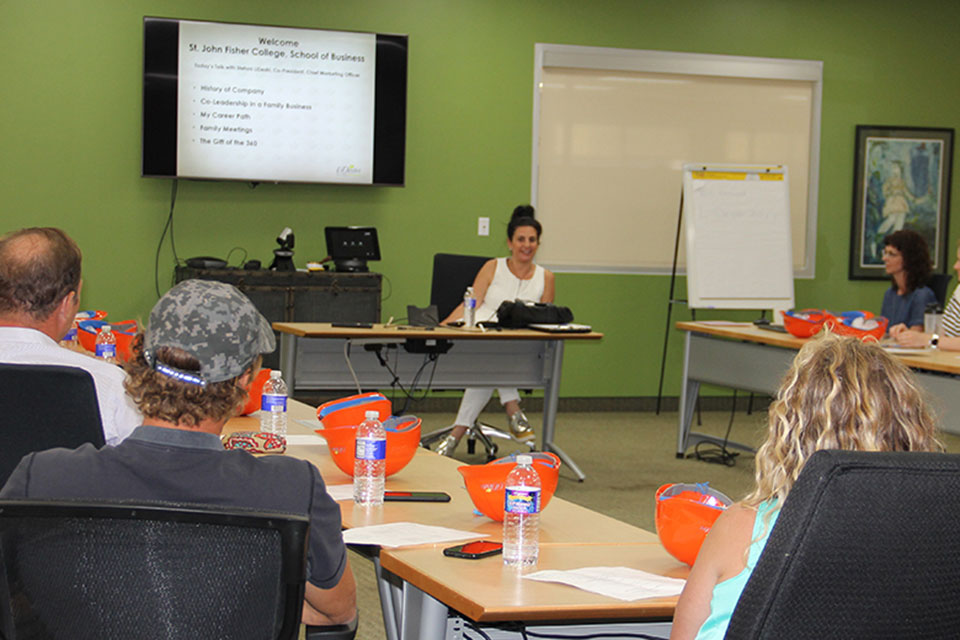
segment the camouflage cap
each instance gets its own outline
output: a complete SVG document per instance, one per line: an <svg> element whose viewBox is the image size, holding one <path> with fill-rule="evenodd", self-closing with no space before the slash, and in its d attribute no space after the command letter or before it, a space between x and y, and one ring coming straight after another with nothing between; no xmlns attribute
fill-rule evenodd
<svg viewBox="0 0 960 640"><path fill-rule="evenodd" d="M169 290L156 304L151 312L144 344L145 351L152 352L163 346L179 348L196 357L201 362L201 373L204 383L213 383L232 379L242 374L258 355L273 352L276 346L275 336L268 321L259 312L250 300L232 285L214 281L191 279L182 282Z"/></svg>

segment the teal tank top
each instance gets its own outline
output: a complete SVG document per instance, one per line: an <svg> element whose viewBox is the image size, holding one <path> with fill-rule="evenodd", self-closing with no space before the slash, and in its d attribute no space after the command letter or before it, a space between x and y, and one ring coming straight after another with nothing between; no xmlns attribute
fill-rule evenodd
<svg viewBox="0 0 960 640"><path fill-rule="evenodd" d="M742 592L765 546L770 533L779 515L776 501L767 501L758 505L746 565L744 569L735 576L719 583L714 587L710 605L710 614L699 630L695 640L722 640L725 636L730 619ZM770 514L768 524L765 518Z"/></svg>

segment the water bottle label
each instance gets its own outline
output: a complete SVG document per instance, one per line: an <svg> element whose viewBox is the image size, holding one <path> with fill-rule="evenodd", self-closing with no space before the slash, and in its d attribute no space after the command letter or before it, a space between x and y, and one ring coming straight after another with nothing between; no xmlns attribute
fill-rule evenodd
<svg viewBox="0 0 960 640"><path fill-rule="evenodd" d="M261 398L261 410L269 412L274 411L287 412L287 396L283 395L263 394Z"/></svg>
<svg viewBox="0 0 960 640"><path fill-rule="evenodd" d="M467 308L471 309L475 309L477 301L475 298L469 298L465 300Z"/></svg>
<svg viewBox="0 0 960 640"><path fill-rule="evenodd" d="M386 440L377 438L356 438L355 458L359 460L384 460L386 455Z"/></svg>
<svg viewBox="0 0 960 640"><path fill-rule="evenodd" d="M517 514L535 514L540 512L540 498L541 492L540 488L516 487L512 488L508 487L505 492L505 504L504 508L505 512Z"/></svg>
<svg viewBox="0 0 960 640"><path fill-rule="evenodd" d="M97 344L95 350L96 356L102 358L112 358L116 357L116 344Z"/></svg>
<svg viewBox="0 0 960 640"><path fill-rule="evenodd" d="M64 341L77 341L77 329L75 326L70 328L64 337Z"/></svg>

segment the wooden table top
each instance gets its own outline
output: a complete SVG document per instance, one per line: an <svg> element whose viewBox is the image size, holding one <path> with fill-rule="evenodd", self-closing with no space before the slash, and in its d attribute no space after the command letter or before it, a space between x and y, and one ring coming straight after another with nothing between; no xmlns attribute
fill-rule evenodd
<svg viewBox="0 0 960 640"><path fill-rule="evenodd" d="M682 321L676 323L676 329L737 340L741 340L798 350L810 339L797 338L789 334L756 328L752 323L723 323ZM956 352L928 349L898 351L893 350L889 352L905 364L913 369L954 374L960 374L960 352Z"/></svg>
<svg viewBox="0 0 960 640"><path fill-rule="evenodd" d="M597 340L602 338L604 334L593 331L585 333L552 333L530 329L490 329L454 327L416 327L401 325L374 324L371 328L334 326L330 323L302 322L276 322L271 325L277 331L301 337L332 338L387 338L400 340L407 339L500 339L523 340Z"/></svg>
<svg viewBox="0 0 960 640"><path fill-rule="evenodd" d="M450 503L410 502L390 502L373 509L356 507L352 501L339 501L344 528L396 522L415 522L470 531L500 539L502 524L477 513L457 469L463 463L421 447L407 466L386 479L386 489L402 491L444 491L452 497ZM541 516L541 543L658 543L657 535L554 496ZM352 478L336 468L326 445L289 445L286 454L310 461L318 468L327 485L352 484ZM297 420L316 422L316 409L291 399L288 403L288 434L310 434L314 431ZM259 430L259 420L255 415L230 419L223 432Z"/></svg>
<svg viewBox="0 0 960 640"><path fill-rule="evenodd" d="M515 569L504 568L500 555L473 561L442 556L442 549L453 543L380 550L381 565L476 621L586 619L643 619L672 617L677 598L658 598L628 603L564 585L521 579ZM540 558L537 569L570 569L589 566L627 566L671 577L686 578L689 568L668 555L654 534L554 496L541 515ZM404 469L386 479L387 490L445 491L452 497L449 503L390 502L374 509L357 508L352 501L339 501L344 528L395 522L414 522L470 531L499 541L503 525L475 512L457 468L463 463L420 448ZM335 466L326 445L289 445L286 453L309 461L318 467L327 485L350 484L353 480ZM288 434L310 434L314 431L302 423L316 421L316 409L292 399L288 404ZM254 430L260 428L256 414L229 420L223 432Z"/></svg>
<svg viewBox="0 0 960 640"><path fill-rule="evenodd" d="M500 555L476 560L449 558L442 554L443 545L381 550L380 561L385 569L402 576L415 586L479 623L510 620L617 619L671 618L678 598L655 598L626 602L565 585L522 579L519 569L505 567ZM686 578L689 568L668 555L659 543L632 544L554 544L541 542L537 567L527 570L564 570L602 566L626 566L669 577Z"/></svg>

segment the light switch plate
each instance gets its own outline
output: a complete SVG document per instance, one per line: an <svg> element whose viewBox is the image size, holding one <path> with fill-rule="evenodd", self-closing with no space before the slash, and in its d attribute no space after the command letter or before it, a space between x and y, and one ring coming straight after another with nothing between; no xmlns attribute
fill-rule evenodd
<svg viewBox="0 0 960 640"><path fill-rule="evenodd" d="M490 221L489 217L479 217L478 220L478 232L477 230L479 236L489 236L489 227Z"/></svg>

